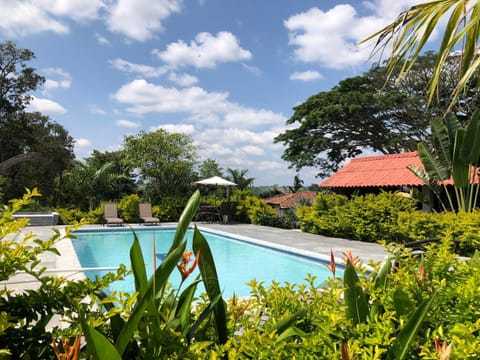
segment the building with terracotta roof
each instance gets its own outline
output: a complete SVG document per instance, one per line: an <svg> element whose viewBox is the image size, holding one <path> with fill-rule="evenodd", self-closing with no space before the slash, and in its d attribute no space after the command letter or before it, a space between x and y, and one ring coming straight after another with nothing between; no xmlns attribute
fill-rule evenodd
<svg viewBox="0 0 480 360"><path fill-rule="evenodd" d="M407 152L409 153L394 154L356 158L351 159L347 164L319 185L321 188L385 188L392 187L397 188L405 186L424 186L423 182L406 167L410 165L423 168L423 166L416 152Z"/></svg>
<svg viewBox="0 0 480 360"><path fill-rule="evenodd" d="M424 195L420 195L423 200L422 206L424 210L430 211L430 204L436 204L436 200L431 192L419 178L411 171L407 167L410 165L421 168L424 168L416 151L407 153L370 156L351 159L352 160L319 185L322 188L326 188L345 195L373 193L378 193L381 191L393 191L408 192L412 189L416 189Z"/></svg>
<svg viewBox="0 0 480 360"><path fill-rule="evenodd" d="M306 191L302 192L295 192L297 193L279 195L269 198L263 200L267 203L276 209L279 216L284 216L287 211L296 207L306 202L312 202L316 197L318 193L311 191Z"/></svg>

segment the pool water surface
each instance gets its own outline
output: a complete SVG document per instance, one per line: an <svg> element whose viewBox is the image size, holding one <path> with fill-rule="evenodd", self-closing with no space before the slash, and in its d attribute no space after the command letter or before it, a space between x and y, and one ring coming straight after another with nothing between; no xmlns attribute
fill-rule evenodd
<svg viewBox="0 0 480 360"><path fill-rule="evenodd" d="M321 286L331 273L320 260L299 256L295 256L282 251L273 249L202 230L212 252L220 284L224 297L231 297L234 293L238 296L248 296L251 288L245 284L253 279L265 282L265 285L270 285L272 281L304 284L308 273L316 277L316 285ZM130 269L129 251L133 240L133 235L130 229L108 229L104 230L78 230L73 234L78 238L71 240L83 268L100 267L117 267L123 263ZM146 229L134 229L140 242L146 266L148 277L153 273L153 239L155 239L155 251L156 265L159 266L170 246L175 233L175 228L154 228ZM114 282L111 286L111 290L118 290L132 293L134 289L133 276L129 276L123 281ZM180 275L175 269L169 281L177 288L180 283ZM189 230L186 235L187 241L187 250L192 249L191 242L194 230ZM102 276L107 271L86 271L88 278L93 278L97 275ZM343 269L337 266L337 276L342 276ZM197 268L189 278L194 279L198 274ZM200 286L199 291L205 291Z"/></svg>

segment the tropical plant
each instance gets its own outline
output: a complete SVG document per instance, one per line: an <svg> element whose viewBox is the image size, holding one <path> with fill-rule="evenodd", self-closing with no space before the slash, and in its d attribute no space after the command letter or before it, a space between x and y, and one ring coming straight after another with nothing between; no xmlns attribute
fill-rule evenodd
<svg viewBox="0 0 480 360"><path fill-rule="evenodd" d="M440 76L452 56L457 57L461 60L457 85L450 97L450 107L464 94L471 81L475 82L480 66L480 59L478 55L478 44L480 37L480 0L455 0L441 1L426 2L415 5L404 11L392 22L363 41L367 42L373 39L377 39L374 51L383 51L387 46L391 46L391 51L388 68L391 74L396 68L400 68L400 78L404 78L412 68L420 55L422 50L435 33L437 27L444 21L443 16L448 17L448 21L441 41L437 59L431 77L429 89L429 104L433 101L438 92L441 83Z"/></svg>
<svg viewBox="0 0 480 360"><path fill-rule="evenodd" d="M106 359L106 353L109 359L119 359L123 356L149 358L164 358L185 352L192 341L199 326L213 314L218 344L225 344L228 336L227 329L226 308L223 300L213 259L208 245L204 237L195 226L193 238L193 250L196 254L194 263L188 268L192 252L185 252L187 243L185 237L186 231L199 206L200 195L198 190L190 199L182 214L171 246L163 261L148 281L146 275L145 264L138 239L133 232L134 240L130 254L135 281L136 297L127 319L121 317L122 309L118 309L109 301L104 301L108 306L108 313L113 314L110 324L111 328L103 332L95 327L90 319L84 317L81 321L87 342L90 355L97 359ZM197 319L193 319L192 312L195 293L200 280L204 285L209 301L207 306ZM178 289L169 290L168 278L177 266L182 278ZM180 291L186 280L198 263L200 276L184 289ZM176 345L171 343L176 340Z"/></svg>
<svg viewBox="0 0 480 360"><path fill-rule="evenodd" d="M409 165L410 170L419 178L436 194L445 211L447 207L442 200L439 189L442 185L447 198L450 210L455 211L456 208L461 211L470 212L474 210L477 204L480 186L478 182L478 165L480 161L480 112L476 110L466 126L462 126L456 116L452 113L447 114L445 121L441 119L433 120L431 124L433 143L433 149L429 149L428 143L422 142L418 144L418 153L424 169ZM447 187L447 181L453 178L456 204L454 204Z"/></svg>
<svg viewBox="0 0 480 360"><path fill-rule="evenodd" d="M227 170L228 176L227 174L227 179L237 184L236 188L240 190L249 189L252 185L255 179L251 177L247 177L248 170L244 169L238 169L228 168Z"/></svg>

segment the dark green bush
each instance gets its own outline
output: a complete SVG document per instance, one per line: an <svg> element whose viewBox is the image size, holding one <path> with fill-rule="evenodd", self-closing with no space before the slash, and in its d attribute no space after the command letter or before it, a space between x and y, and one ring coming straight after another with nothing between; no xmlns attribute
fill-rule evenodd
<svg viewBox="0 0 480 360"><path fill-rule="evenodd" d="M152 206L152 212L153 216L158 217L160 221L167 222L167 221L174 222L178 221L182 211L186 204L186 199L182 198L174 197L163 197L159 205Z"/></svg>

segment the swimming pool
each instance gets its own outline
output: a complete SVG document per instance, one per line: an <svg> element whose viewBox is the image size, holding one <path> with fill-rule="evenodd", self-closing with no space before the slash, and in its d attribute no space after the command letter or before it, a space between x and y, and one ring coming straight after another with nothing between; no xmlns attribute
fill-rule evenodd
<svg viewBox="0 0 480 360"><path fill-rule="evenodd" d="M245 284L253 279L264 281L267 286L273 281L304 284L307 273L316 276L318 287L332 274L320 260L303 256L297 256L281 251L240 240L227 236L200 230L207 240L213 254L221 288L225 297L231 297L234 293L238 296L246 296L250 295L250 288ZM72 240L75 251L83 268L102 267L117 267L122 263L130 267L129 251L133 240L133 235L130 229L77 230L73 233L77 238ZM157 267L170 247L176 228L161 228L139 228L135 230L141 245L146 266L148 277L153 273L153 238L155 240ZM133 276L124 281L112 283L111 289L116 290L134 292ZM174 286L180 284L180 277L178 272L174 271L170 280ZM107 271L89 271L85 274L92 279L97 275L103 275ZM191 248L191 241L194 230L188 230L187 235L187 250ZM342 276L343 269L337 267L337 276ZM196 269L190 278L193 279L199 273Z"/></svg>

